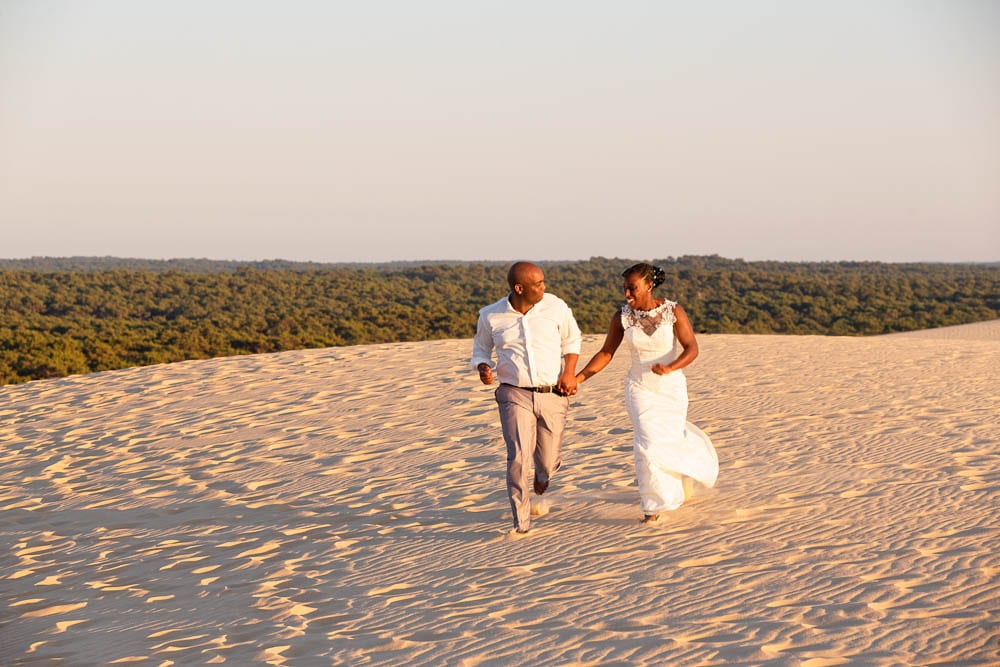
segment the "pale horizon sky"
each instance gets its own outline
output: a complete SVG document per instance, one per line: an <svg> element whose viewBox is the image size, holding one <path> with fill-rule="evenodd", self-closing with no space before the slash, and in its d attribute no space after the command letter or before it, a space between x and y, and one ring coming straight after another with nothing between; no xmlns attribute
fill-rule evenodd
<svg viewBox="0 0 1000 667"><path fill-rule="evenodd" d="M780 0L487 2L483 0L310 1L0 0L0 258L75 256L372 262L403 260L569 260L595 256L641 258L712 254L749 260L1000 261L1000 2L992 0Z"/></svg>

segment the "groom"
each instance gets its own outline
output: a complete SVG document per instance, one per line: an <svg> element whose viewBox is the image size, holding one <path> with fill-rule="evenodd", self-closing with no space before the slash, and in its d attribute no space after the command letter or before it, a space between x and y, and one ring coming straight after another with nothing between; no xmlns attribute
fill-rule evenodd
<svg viewBox="0 0 1000 667"><path fill-rule="evenodd" d="M544 273L536 264L520 261L510 267L507 278L510 291L507 296L479 311L471 365L478 370L481 383L491 385L495 377L501 382L495 393L507 454L507 487L516 533L527 533L530 527L530 497L528 473L534 463L535 475L530 487L540 496L547 489L552 475L561 465L561 440L567 417L570 396L576 393L577 383L575 372L581 345L581 332L568 305L558 297L545 293Z"/></svg>

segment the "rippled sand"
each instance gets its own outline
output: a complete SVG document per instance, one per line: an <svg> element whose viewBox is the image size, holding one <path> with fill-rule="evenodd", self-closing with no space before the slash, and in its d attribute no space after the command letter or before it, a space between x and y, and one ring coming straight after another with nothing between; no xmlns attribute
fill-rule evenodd
<svg viewBox="0 0 1000 667"><path fill-rule="evenodd" d="M466 366L472 341L460 340L325 349L161 365L0 388L0 665L386 664L433 665L800 665L997 664L1000 660L1000 453L1000 321L870 338L702 335L702 355L688 371L692 419L715 440L720 460L719 484L654 525L642 525L632 470L630 431L621 396L623 358L585 385L573 403L562 468L528 537L512 540L503 482L504 454L492 393ZM587 336L583 360L598 347L601 337Z"/></svg>

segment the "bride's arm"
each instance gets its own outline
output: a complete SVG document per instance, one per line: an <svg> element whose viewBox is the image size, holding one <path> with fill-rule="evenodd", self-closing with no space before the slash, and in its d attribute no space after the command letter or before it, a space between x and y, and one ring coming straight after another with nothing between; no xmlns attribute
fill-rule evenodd
<svg viewBox="0 0 1000 667"><path fill-rule="evenodd" d="M610 362L623 339L624 331L621 321L620 311L616 311L609 326L609 330L601 349L594 355L583 369L577 373L577 382L581 383L604 369Z"/></svg>
<svg viewBox="0 0 1000 667"><path fill-rule="evenodd" d="M676 304L673 309L675 317L674 330L675 335L683 350L679 356L668 364L655 364L650 368L655 374L664 375L683 368L687 366L697 358L699 351L698 344L690 321L685 311L680 305Z"/></svg>

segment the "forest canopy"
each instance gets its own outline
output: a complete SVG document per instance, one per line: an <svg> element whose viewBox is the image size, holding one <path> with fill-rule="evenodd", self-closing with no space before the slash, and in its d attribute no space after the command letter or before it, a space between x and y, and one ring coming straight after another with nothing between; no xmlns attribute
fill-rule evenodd
<svg viewBox="0 0 1000 667"><path fill-rule="evenodd" d="M478 309L506 295L506 262L447 262L334 265L280 261L250 263L203 260L133 260L110 258L0 260L0 384L183 360L344 345L473 337ZM682 303L699 333L870 335L938 327L1000 318L1000 266L991 264L839 262L808 263L749 262L707 255L653 260L667 275L658 294ZM622 298L620 271L638 260L594 258L585 261L542 262L548 290L569 302L584 333L603 333Z"/></svg>

